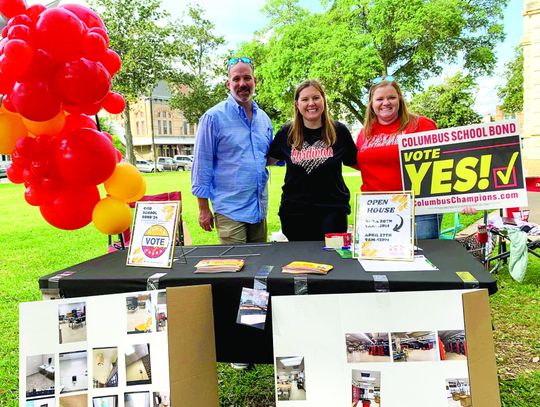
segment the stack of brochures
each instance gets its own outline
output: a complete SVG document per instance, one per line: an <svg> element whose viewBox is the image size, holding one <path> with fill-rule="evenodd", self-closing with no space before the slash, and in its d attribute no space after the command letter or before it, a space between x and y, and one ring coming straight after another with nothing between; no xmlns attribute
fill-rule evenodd
<svg viewBox="0 0 540 407"><path fill-rule="evenodd" d="M286 273L301 274L327 274L333 267L332 265L300 261L294 261L282 267L282 272Z"/></svg>
<svg viewBox="0 0 540 407"><path fill-rule="evenodd" d="M195 273L209 273L232 272L236 272L242 269L245 263L244 259L205 259L200 261L195 265L196 269Z"/></svg>

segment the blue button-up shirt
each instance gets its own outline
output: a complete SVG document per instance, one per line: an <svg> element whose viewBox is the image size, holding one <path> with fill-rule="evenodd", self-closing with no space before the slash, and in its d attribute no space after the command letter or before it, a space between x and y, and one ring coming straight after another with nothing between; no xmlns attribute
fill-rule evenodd
<svg viewBox="0 0 540 407"><path fill-rule="evenodd" d="M192 171L192 194L200 198L210 198L214 211L238 222L259 223L266 217L268 202L267 180L269 176L266 167L266 157L273 134L271 121L265 112L252 102L253 109L252 120L249 122L244 108L235 101L230 95L225 101L221 102L210 109L201 117L195 141Z"/></svg>

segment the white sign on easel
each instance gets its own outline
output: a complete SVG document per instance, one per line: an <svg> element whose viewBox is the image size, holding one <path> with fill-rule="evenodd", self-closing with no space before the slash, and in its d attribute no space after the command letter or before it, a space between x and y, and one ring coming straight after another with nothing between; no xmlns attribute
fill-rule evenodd
<svg viewBox="0 0 540 407"><path fill-rule="evenodd" d="M382 192L372 193L364 192L355 196L355 205L353 251L353 258L392 260L413 260L414 252L414 228L414 198L410 190L401 192Z"/></svg>
<svg viewBox="0 0 540 407"><path fill-rule="evenodd" d="M173 263L175 237L177 232L180 201L168 201L164 202L136 202L134 219L132 229L132 236L126 263L129 266L171 268Z"/></svg>

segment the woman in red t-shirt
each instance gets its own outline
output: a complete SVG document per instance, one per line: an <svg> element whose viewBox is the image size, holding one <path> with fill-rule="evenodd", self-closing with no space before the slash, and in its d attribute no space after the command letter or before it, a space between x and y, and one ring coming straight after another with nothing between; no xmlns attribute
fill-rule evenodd
<svg viewBox="0 0 540 407"><path fill-rule="evenodd" d="M400 88L393 75L375 78L370 89L364 125L357 138L357 167L361 171L363 183L361 189L365 192L388 191L402 191L399 152L397 141L398 135L433 130L437 129L436 123L428 118L411 113L408 109ZM438 238L442 218L442 214L416 215L416 239L434 239Z"/></svg>

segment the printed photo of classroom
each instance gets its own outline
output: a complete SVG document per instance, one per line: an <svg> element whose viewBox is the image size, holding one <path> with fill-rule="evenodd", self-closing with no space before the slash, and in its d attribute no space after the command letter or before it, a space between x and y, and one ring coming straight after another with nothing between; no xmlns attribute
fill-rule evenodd
<svg viewBox="0 0 540 407"><path fill-rule="evenodd" d="M44 396L54 394L55 370L53 353L40 355L28 356L26 362L26 398L35 398Z"/></svg>
<svg viewBox="0 0 540 407"><path fill-rule="evenodd" d="M449 330L447 331L439 331L438 334L440 358L442 360L467 360L467 348L465 334L464 330Z"/></svg>
<svg viewBox="0 0 540 407"><path fill-rule="evenodd" d="M305 373L304 358L301 356L297 356L293 357L276 357L276 373L277 380L276 387L278 400L282 401L287 400L306 400L306 386Z"/></svg>
<svg viewBox="0 0 540 407"><path fill-rule="evenodd" d="M150 394L147 390L146 392L133 392L124 394L124 407L146 407L150 405Z"/></svg>
<svg viewBox="0 0 540 407"><path fill-rule="evenodd" d="M352 372L352 407L380 407L381 403L381 399L380 395L381 389L381 372L377 371L372 371L353 369Z"/></svg>
<svg viewBox="0 0 540 407"><path fill-rule="evenodd" d="M153 403L152 407L169 407L170 405L170 397L168 393L166 392L154 392L153 395Z"/></svg>
<svg viewBox="0 0 540 407"><path fill-rule="evenodd" d="M347 363L367 362L391 362L390 356L389 337L388 331L383 333L348 333L345 335L346 343Z"/></svg>
<svg viewBox="0 0 540 407"><path fill-rule="evenodd" d="M114 346L109 348L97 348L93 349L93 388L118 387L118 349Z"/></svg>
<svg viewBox="0 0 540 407"><path fill-rule="evenodd" d="M75 351L77 352L60 353L59 358L60 392L63 393L87 390L88 386L87 351Z"/></svg>
<svg viewBox="0 0 540 407"><path fill-rule="evenodd" d="M151 296L147 294L138 294L140 295L126 297L127 327L127 333L130 334L152 332L152 323L155 312L151 299Z"/></svg>
<svg viewBox="0 0 540 407"><path fill-rule="evenodd" d="M118 405L118 396L116 395L108 395L110 396L106 396L94 397L92 400L93 403L93 407L117 407Z"/></svg>
<svg viewBox="0 0 540 407"><path fill-rule="evenodd" d="M437 336L435 332L431 331L421 331L417 332L400 332L391 334L392 342L392 353L394 362L405 362L428 361L438 361L439 357L437 347Z"/></svg>
<svg viewBox="0 0 540 407"><path fill-rule="evenodd" d="M59 402L59 407L87 407L88 399L88 395L86 394L79 394L75 395L71 395L65 396L60 397Z"/></svg>
<svg viewBox="0 0 540 407"><path fill-rule="evenodd" d="M166 332L167 328L167 311L166 296L166 292L159 292L157 296L157 301L155 318L156 324L156 332Z"/></svg>
<svg viewBox="0 0 540 407"><path fill-rule="evenodd" d="M48 397L44 397L26 401L26 407L55 407L55 398L53 395L52 397L46 396Z"/></svg>
<svg viewBox="0 0 540 407"><path fill-rule="evenodd" d="M447 395L448 407L468 407L472 406L472 400L469 382L469 379L465 378L454 378L446 380L446 389Z"/></svg>
<svg viewBox="0 0 540 407"><path fill-rule="evenodd" d="M134 345L128 345L126 349L125 359L126 367L126 385L149 384L152 382L151 377L151 369L150 348L150 344L136 344Z"/></svg>
<svg viewBox="0 0 540 407"><path fill-rule="evenodd" d="M86 307L85 303L71 303L69 304L60 304L58 308L59 336L59 344L85 341L87 337L86 326Z"/></svg>

